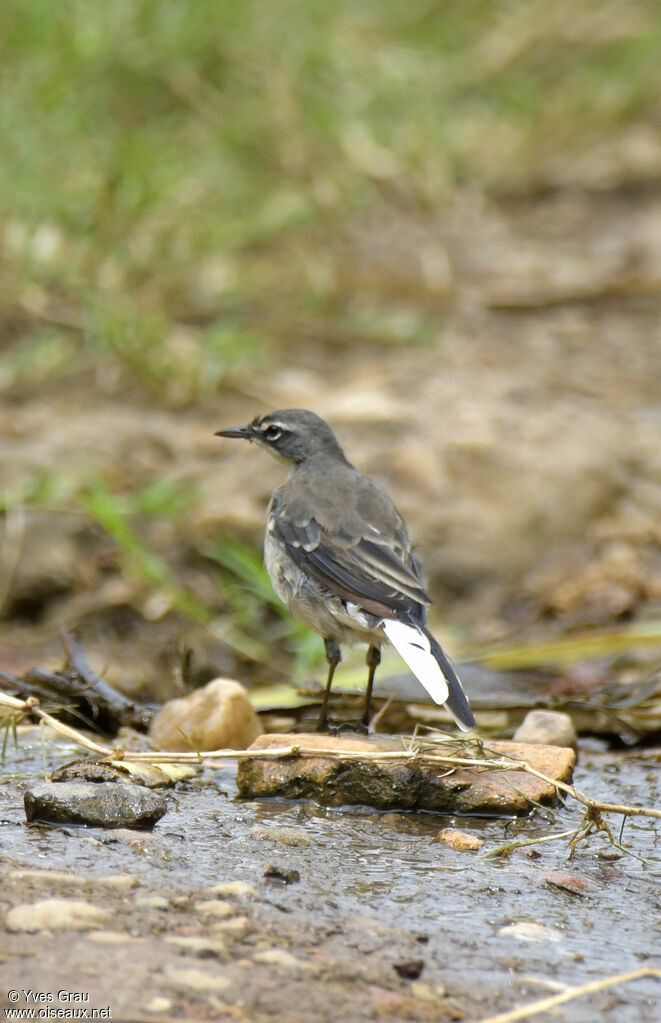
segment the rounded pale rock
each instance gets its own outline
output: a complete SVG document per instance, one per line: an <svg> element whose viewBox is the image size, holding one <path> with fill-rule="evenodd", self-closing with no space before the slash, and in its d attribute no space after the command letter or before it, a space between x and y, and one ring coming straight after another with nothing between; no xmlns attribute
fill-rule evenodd
<svg viewBox="0 0 661 1023"><path fill-rule="evenodd" d="M577 737L571 716L561 712L542 710L533 710L528 713L514 735L514 741L577 749Z"/></svg>
<svg viewBox="0 0 661 1023"><path fill-rule="evenodd" d="M106 910L85 901L54 898L15 906L6 914L5 925L9 932L38 932L44 930L84 930L92 928L102 928L111 921L111 916Z"/></svg>
<svg viewBox="0 0 661 1023"><path fill-rule="evenodd" d="M199 991L214 993L224 991L232 985L230 979L220 974L215 974L196 968L183 969L179 968L171 968L166 971L165 976L166 981L174 986L188 988Z"/></svg>
<svg viewBox="0 0 661 1023"><path fill-rule="evenodd" d="M194 904L194 910L202 915L219 919L223 919L236 913L235 908L227 901L215 899L199 901Z"/></svg>
<svg viewBox="0 0 661 1023"><path fill-rule="evenodd" d="M150 1001L142 1006L144 1012L160 1015L169 1013L172 1007L172 1000L163 996L154 996Z"/></svg>
<svg viewBox="0 0 661 1023"><path fill-rule="evenodd" d="M208 894L223 897L254 898L257 896L257 892L251 885L244 881L240 880L235 880L217 884L206 889Z"/></svg>
<svg viewBox="0 0 661 1023"><path fill-rule="evenodd" d="M246 749L263 731L261 723L252 706L245 688L233 680L218 678L186 696L167 702L153 720L150 730L151 739L163 750L188 751L192 748L199 751L207 751L219 749Z"/></svg>

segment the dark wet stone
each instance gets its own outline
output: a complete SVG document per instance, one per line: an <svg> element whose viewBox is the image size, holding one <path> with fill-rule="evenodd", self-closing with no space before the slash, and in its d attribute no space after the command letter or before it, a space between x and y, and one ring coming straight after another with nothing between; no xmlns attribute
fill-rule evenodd
<svg viewBox="0 0 661 1023"><path fill-rule="evenodd" d="M404 979L408 979L415 980L420 976L424 968L424 962L421 958L394 964L394 968L398 975Z"/></svg>
<svg viewBox="0 0 661 1023"><path fill-rule="evenodd" d="M443 756L494 761L494 769L445 762L435 764L418 757L404 761L371 759L369 754L404 750L402 738L384 736L366 738L313 733L290 735L262 735L250 747L256 751L277 747L292 747L296 752L284 758L263 759L258 756L240 761L237 774L237 786L242 797L251 799L269 797L308 799L330 806L363 804L379 809L427 810L444 813L526 815L539 803L552 804L558 800L554 780L570 781L576 757L573 750L541 745L496 741L484 745L462 739L443 748ZM552 780L546 781L520 770L502 771L503 759L523 761Z"/></svg>
<svg viewBox="0 0 661 1023"><path fill-rule="evenodd" d="M84 782L55 783L44 782L33 785L25 791L24 801L27 820L87 825L101 827L151 828L167 811L167 803L164 797L142 786L105 782L98 783Z"/></svg>
<svg viewBox="0 0 661 1023"><path fill-rule="evenodd" d="M266 867L263 876L267 880L282 884L290 884L300 881L300 873L295 869L289 869L280 867L276 865L271 864Z"/></svg>
<svg viewBox="0 0 661 1023"><path fill-rule="evenodd" d="M70 782L91 782L95 783L106 782L118 782L120 773L120 769L112 763L94 760L80 759L68 763L58 768L50 774L51 781L59 783Z"/></svg>

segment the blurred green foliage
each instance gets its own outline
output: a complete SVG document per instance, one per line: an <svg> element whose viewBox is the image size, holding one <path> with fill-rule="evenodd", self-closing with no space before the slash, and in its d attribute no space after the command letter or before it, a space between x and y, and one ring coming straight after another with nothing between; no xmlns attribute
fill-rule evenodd
<svg viewBox="0 0 661 1023"><path fill-rule="evenodd" d="M323 644L319 637L298 620L293 618L275 595L262 560L261 551L242 543L233 536L218 538L215 542L205 545L202 552L224 569L222 586L224 598L231 609L235 625L239 625L242 636L255 636L255 623L261 621L261 634L266 636L271 644L279 643L292 654L291 676L295 682L305 681L311 669L323 664L325 659ZM264 608L269 608L272 613L268 626L264 621ZM268 661L268 652L266 651L255 659Z"/></svg>
<svg viewBox="0 0 661 1023"><path fill-rule="evenodd" d="M23 318L20 353L10 351L0 371L0 387L98 364L119 366L160 394L186 400L213 393L238 363L265 358L267 335L284 344L288 329L273 312L281 301L288 311L315 306L341 325L347 314L323 273L297 274L289 293L278 300L281 279L254 256L270 244L317 229L330 236L359 208L390 192L426 210L443 205L459 182L495 191L543 184L549 158L583 156L620 127L658 119L661 111L661 11L657 2L511 0L503 5L479 0L339 0L332 4L277 0L271 3L163 0L5 0L0 9L0 233L7 271L0 295L0 322ZM368 308L349 314L376 337L411 343L425 327L386 323Z"/></svg>
<svg viewBox="0 0 661 1023"><path fill-rule="evenodd" d="M171 570L163 559L149 548L131 522L131 517L141 513L170 517L175 516L180 508L181 494L164 482L156 482L130 498L123 498L112 493L101 480L91 482L86 492L80 495L80 502L93 519L99 523L114 540L125 562L124 569L129 574L135 575L159 590L176 608L194 620L203 623L209 622L210 612L193 596L177 583Z"/></svg>

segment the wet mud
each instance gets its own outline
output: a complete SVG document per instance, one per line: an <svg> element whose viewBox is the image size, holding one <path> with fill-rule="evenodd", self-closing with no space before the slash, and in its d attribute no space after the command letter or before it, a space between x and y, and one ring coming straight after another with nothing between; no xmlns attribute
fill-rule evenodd
<svg viewBox="0 0 661 1023"><path fill-rule="evenodd" d="M569 862L567 840L519 848L506 857L484 858L502 842L549 836L578 826L583 815L576 804L523 819L454 818L424 813L377 813L366 808L332 809L288 801L241 802L236 796L235 768L210 769L167 793L168 811L152 832L26 825L23 804L24 787L77 753L72 747L41 743L37 728L20 732L18 750L9 749L0 794L4 909L46 898L83 898L111 913L105 927L64 933L2 933L0 992L5 1000L10 989L87 991L92 1005L113 1007L112 1019L152 1018L333 1020L476 1019L615 973L661 965L657 941L661 904L661 843L657 821L628 819L621 838L626 852L612 846L605 835L592 835ZM659 750L611 751L597 739L584 741L574 782L596 799L659 804ZM636 1023L658 1019L661 982L647 978L560 1006L553 1017L563 1021ZM450 824L485 840L479 852L456 851L435 839ZM618 839L621 817L609 816ZM216 887L242 881L236 890Z"/></svg>

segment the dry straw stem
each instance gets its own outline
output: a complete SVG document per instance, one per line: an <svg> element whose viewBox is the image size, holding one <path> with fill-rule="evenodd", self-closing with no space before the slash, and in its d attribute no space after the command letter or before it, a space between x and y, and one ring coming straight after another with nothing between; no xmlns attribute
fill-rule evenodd
<svg viewBox="0 0 661 1023"><path fill-rule="evenodd" d="M646 977L661 978L661 970L645 967L630 972L613 975L577 987L571 988L559 994L547 997L533 1003L493 1016L483 1018L475 1023L516 1023L521 1020L529 1019L554 1008L569 1001L604 990L610 987Z"/></svg>
<svg viewBox="0 0 661 1023"><path fill-rule="evenodd" d="M254 759L280 759L298 756L333 757L342 760L405 761L421 760L426 763L446 765L450 768L473 767L485 770L522 771L533 775L571 796L594 813L603 812L619 813L628 816L643 816L661 819L661 809L606 803L594 800L573 786L544 774L523 761L504 757L495 760L476 756L443 755L432 751L444 743L466 750L472 747L489 752L488 747L479 739L439 739L425 743L424 750L414 741L408 750L396 751L359 751L306 748L304 743L262 750L234 750L224 749L202 752L152 752L130 751L97 743L75 729L62 723L41 708L38 699L31 697L24 701L0 691L0 703L23 715L31 714L45 722L55 731L102 757L114 760L143 761L150 763L203 763L207 761Z"/></svg>

